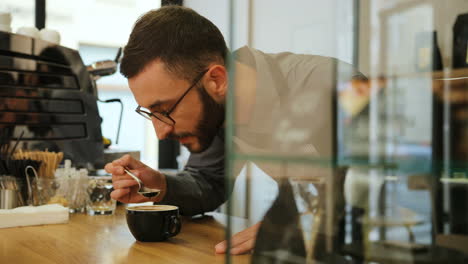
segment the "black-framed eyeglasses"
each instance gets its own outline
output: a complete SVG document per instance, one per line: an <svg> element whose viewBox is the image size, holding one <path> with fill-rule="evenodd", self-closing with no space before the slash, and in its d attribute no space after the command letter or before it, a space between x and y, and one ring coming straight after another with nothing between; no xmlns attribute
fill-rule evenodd
<svg viewBox="0 0 468 264"><path fill-rule="evenodd" d="M142 116L147 119L151 121L153 117L168 125L173 126L174 126L176 122L172 117L171 119L170 114L174 111L176 107L188 93L201 79L208 70L208 69L200 73L195 79L191 85L182 95L176 102L168 111L162 112L151 112L147 110L143 110L141 106L138 106L135 111Z"/></svg>

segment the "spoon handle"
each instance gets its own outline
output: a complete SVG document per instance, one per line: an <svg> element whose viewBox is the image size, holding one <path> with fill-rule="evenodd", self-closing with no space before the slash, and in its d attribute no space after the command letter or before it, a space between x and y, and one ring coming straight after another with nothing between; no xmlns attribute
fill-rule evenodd
<svg viewBox="0 0 468 264"><path fill-rule="evenodd" d="M139 189L141 189L141 183L140 179L126 168L124 166L124 171L129 175L136 181L137 181L138 185L139 185Z"/></svg>

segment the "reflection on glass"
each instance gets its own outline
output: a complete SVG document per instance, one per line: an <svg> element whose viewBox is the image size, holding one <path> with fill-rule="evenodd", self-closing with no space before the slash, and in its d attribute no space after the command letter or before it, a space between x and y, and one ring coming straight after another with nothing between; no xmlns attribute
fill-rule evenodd
<svg viewBox="0 0 468 264"><path fill-rule="evenodd" d="M318 1L297 1L293 8L294 14L265 1L253 1L247 32L251 37L249 46L235 51L235 87L232 97L233 109L228 120L228 131L232 132L233 149L227 156L232 162L251 161L279 183L286 179L292 190L292 198L284 194L286 188L280 188L278 197L264 217L265 222L284 220L286 224L278 230L262 228L257 237L263 242L279 238L275 248L272 241L267 250L258 243L254 252L254 260L261 260L260 256L269 256L267 263L468 263L468 85L468 6L460 1L356 1L353 7L336 0L326 4ZM278 233L294 230L289 224L296 218L306 251L303 256L297 255ZM244 202L249 209L262 201L247 198ZM289 210L280 220L272 219L273 212ZM354 28L347 28L345 21L354 21ZM250 115L247 121L241 119L247 111ZM241 18L234 16L234 22L242 22ZM289 209L296 207L295 216ZM287 261L284 256L295 256ZM233 14L242 10L237 7Z"/></svg>
<svg viewBox="0 0 468 264"><path fill-rule="evenodd" d="M322 217L322 208L320 208L318 195L319 195L316 184L323 185L319 180L314 181L310 180L298 179L290 178L290 182L292 186L295 200L299 215L300 227L301 228L307 254L306 258L308 262L312 261L314 256L313 247L313 243L317 240L317 236L320 226L320 221Z"/></svg>

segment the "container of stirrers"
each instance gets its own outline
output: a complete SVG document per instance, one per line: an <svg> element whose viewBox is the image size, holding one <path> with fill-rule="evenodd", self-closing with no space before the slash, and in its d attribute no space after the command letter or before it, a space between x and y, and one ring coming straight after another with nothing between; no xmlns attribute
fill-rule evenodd
<svg viewBox="0 0 468 264"><path fill-rule="evenodd" d="M16 160L17 166L10 166L11 170L15 171L15 175L21 175L20 178L25 179L27 184L23 185L28 187L27 194L28 192L28 204L37 205L43 205L49 203L50 199L55 196L55 192L59 189L60 183L54 179L54 173L63 158L63 152L35 151L26 151L20 149L12 155L14 160ZM62 200L56 202L61 204L67 207L67 203ZM26 188L22 188L23 194L26 193ZM28 166L34 169L27 170Z"/></svg>
<svg viewBox="0 0 468 264"><path fill-rule="evenodd" d="M18 183L16 178L12 176L8 176L4 175L5 176L0 176L0 209L11 209L20 206L24 205L24 202L20 193Z"/></svg>
<svg viewBox="0 0 468 264"><path fill-rule="evenodd" d="M15 177L17 183L18 189L22 197L22 199L25 203L25 205L32 205L32 178L26 179L26 168L28 167L33 168L37 171L40 166L41 162L39 161L27 159L23 159L15 160L17 159L12 159L5 162L7 166L9 173Z"/></svg>
<svg viewBox="0 0 468 264"><path fill-rule="evenodd" d="M28 151L18 150L13 154L13 158L19 160L33 160L37 161L41 163L40 167L37 170L37 174L39 178L54 178L54 174L59 165L63 158L63 153L61 152L37 151Z"/></svg>
<svg viewBox="0 0 468 264"><path fill-rule="evenodd" d="M71 178L67 177L58 177L56 178L38 178L33 181L34 191L34 199L35 205L55 204L60 204L69 208L70 213L79 213L85 211L87 200L86 190L87 184L87 177L75 177Z"/></svg>
<svg viewBox="0 0 468 264"><path fill-rule="evenodd" d="M69 193L70 209L70 213L76 213L80 212L81 213L85 212L88 197L86 191L88 184L87 173L83 176L75 177L67 179L70 191Z"/></svg>
<svg viewBox="0 0 468 264"><path fill-rule="evenodd" d="M15 190L4 189L0 189L0 209L12 209L17 207L21 205L18 198L19 196L18 194L19 192Z"/></svg>
<svg viewBox="0 0 468 264"><path fill-rule="evenodd" d="M88 197L86 191L88 184L87 174L88 175L86 168L78 170L71 167L71 162L66 159L64 168L58 168L55 173L55 178L35 177L33 182L34 190L34 201L35 205L40 205L57 203L69 208L70 213L85 212Z"/></svg>
<svg viewBox="0 0 468 264"><path fill-rule="evenodd" d="M64 196L63 199L57 199L56 194L57 190L61 187L61 183L53 178L34 178L32 182L33 182L33 204L37 206L39 205L43 205L51 203L59 203L64 206L68 206L68 200L66 200ZM50 202L53 198L55 202Z"/></svg>

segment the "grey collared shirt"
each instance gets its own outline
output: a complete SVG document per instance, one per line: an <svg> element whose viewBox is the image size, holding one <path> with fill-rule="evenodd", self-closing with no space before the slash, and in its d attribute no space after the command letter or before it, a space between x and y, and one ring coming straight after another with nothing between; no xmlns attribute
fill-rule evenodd
<svg viewBox="0 0 468 264"><path fill-rule="evenodd" d="M256 154L267 155L280 153L329 157L333 154L333 135L331 131L333 125L332 96L339 82L347 82L356 76L363 76L350 65L332 58L310 55L299 55L290 53L268 54L245 46L236 52L236 60L255 69L257 74L255 106L248 125L236 127L236 134L233 139L237 152L248 154ZM182 215L194 215L214 210L226 201L228 191L226 186L225 171L225 154L224 129L221 128L209 148L202 153L191 154L184 170L174 175L166 175L167 187L166 195L160 203L177 205ZM269 168L259 165L262 169L275 179L278 179L274 168ZM283 177L288 175L279 175Z"/></svg>
<svg viewBox="0 0 468 264"><path fill-rule="evenodd" d="M169 204L178 206L182 215L194 215L215 210L226 200L225 171L225 164L224 129L221 128L209 148L201 153L192 153L183 171L180 172L175 175L166 175L167 191L165 196L160 204Z"/></svg>

